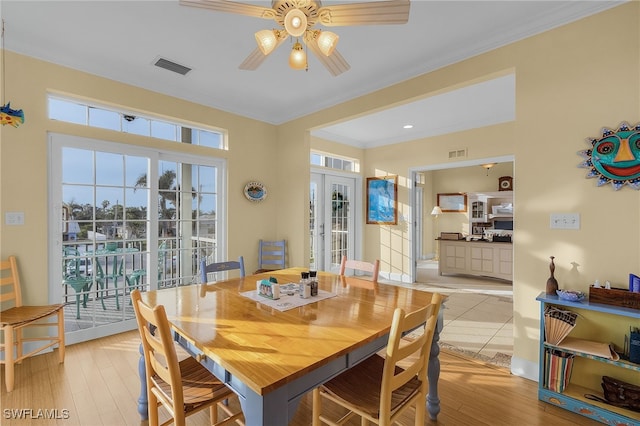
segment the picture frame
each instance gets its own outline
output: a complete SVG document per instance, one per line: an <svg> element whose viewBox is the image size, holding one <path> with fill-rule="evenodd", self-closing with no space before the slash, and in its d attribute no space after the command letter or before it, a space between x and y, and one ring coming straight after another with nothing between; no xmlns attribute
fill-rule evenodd
<svg viewBox="0 0 640 426"><path fill-rule="evenodd" d="M443 212L467 212L467 193L437 193L437 204Z"/></svg>
<svg viewBox="0 0 640 426"><path fill-rule="evenodd" d="M366 224L391 225L397 225L397 176L386 176L384 177L370 177L366 179Z"/></svg>

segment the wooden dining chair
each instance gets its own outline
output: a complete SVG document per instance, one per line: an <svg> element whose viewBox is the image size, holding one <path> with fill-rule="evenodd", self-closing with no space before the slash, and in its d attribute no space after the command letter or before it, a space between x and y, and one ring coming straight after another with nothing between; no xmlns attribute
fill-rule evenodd
<svg viewBox="0 0 640 426"><path fill-rule="evenodd" d="M136 288L131 295L143 348L149 412L149 426L159 425L159 407L163 405L172 418L161 425L166 425L175 421L175 426L184 426L186 417L209 407L211 424L217 426L227 425L233 422L244 426L243 414L233 412L223 403L235 395L232 390L220 381L194 358L190 356L179 362L172 334L172 331L163 305L158 305L152 309L141 300L141 293ZM218 407L226 414L224 420L218 421Z"/></svg>
<svg viewBox="0 0 640 426"><path fill-rule="evenodd" d="M267 272L275 270L284 269L286 266L286 240L266 241L268 240L259 240L258 259L258 269L254 272L255 274Z"/></svg>
<svg viewBox="0 0 640 426"><path fill-rule="evenodd" d="M0 302L4 308L0 313L0 325L2 329L3 341L0 347L4 352L4 359L0 363L5 365L5 381L7 392L13 391L14 386L14 366L24 359L58 344L59 359L60 363L64 363L65 351L64 312L64 304L38 305L23 305L18 270L17 260L15 256L11 256L6 260L0 261ZM53 336L45 336L39 337L32 335L27 338L23 337L23 330L31 327L57 327L57 334ZM23 346L27 342L39 342L38 347L25 354Z"/></svg>
<svg viewBox="0 0 640 426"><path fill-rule="evenodd" d="M353 270L359 274L365 274L370 275L372 280L377 282L379 274L379 268L380 262L377 258L374 263L369 262L350 259L343 255L341 262L339 273L340 276L345 276L346 270L349 269Z"/></svg>
<svg viewBox="0 0 640 426"><path fill-rule="evenodd" d="M244 259L241 255L237 261L230 261L207 263L206 258L201 260L200 265L200 275L201 283L206 283L210 281L207 277L207 274L210 273L220 272L234 270L239 270L240 277L245 277Z"/></svg>
<svg viewBox="0 0 640 426"><path fill-rule="evenodd" d="M424 425L426 399L428 391L427 372L432 340L437 324L438 313L443 299L440 294L434 293L430 304L408 314L398 307L394 313L388 343L382 355L377 354L370 357L317 388L313 390L313 426L319 426L323 423L330 425L342 424L355 415L360 416L363 425L369 422L379 425L392 425L410 406L415 406L415 426ZM338 420L332 420L322 414L323 400L327 400L346 408L349 412ZM409 332L420 335L412 339L403 339L402 335ZM421 328L423 333L414 333Z"/></svg>

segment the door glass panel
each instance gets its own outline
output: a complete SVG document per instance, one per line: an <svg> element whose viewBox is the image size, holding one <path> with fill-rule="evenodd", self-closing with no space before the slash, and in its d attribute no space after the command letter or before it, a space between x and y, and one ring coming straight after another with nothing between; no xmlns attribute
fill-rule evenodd
<svg viewBox="0 0 640 426"><path fill-rule="evenodd" d="M324 266L318 264L319 256L321 256L319 249L321 246L320 236L321 232L317 219L318 189L318 184L312 176L310 187L310 201L309 224L310 254L309 264L311 270L318 270L318 268Z"/></svg>
<svg viewBox="0 0 640 426"><path fill-rule="evenodd" d="M134 288L145 290L198 283L199 260L207 256L219 262L221 244L219 228L221 195L218 188L222 173L221 160L209 160L207 165L188 163L184 158L171 161L161 158L178 156L142 149L135 155L102 151L95 147L112 148L110 143L92 142L91 149L81 149L78 142L54 143L53 167L52 194L62 208L58 223L52 223L52 241L59 241L54 256L56 266L52 268L61 279L52 280L53 291L65 304L65 327L69 342L76 342L135 328L135 320L129 296Z"/></svg>
<svg viewBox="0 0 640 426"><path fill-rule="evenodd" d="M338 266L341 262L342 256L346 255L353 258L353 254L349 255L350 242L349 238L350 230L350 205L352 197L351 192L351 188L349 185L334 183L331 186L331 261L332 267Z"/></svg>
<svg viewBox="0 0 640 426"><path fill-rule="evenodd" d="M136 187L124 183L135 181L127 174L138 173L149 161L144 158L112 153L64 147L61 151L62 175L61 189L63 210L62 219L62 257L62 292L65 305L65 329L67 333L89 329L134 319L133 309L128 302L128 294L134 286L145 287L142 277L146 267L147 250L146 231L148 227L147 210L148 198L145 193L136 192Z"/></svg>
<svg viewBox="0 0 640 426"><path fill-rule="evenodd" d="M355 243L355 220L354 209L355 179L348 177L342 177L321 173L312 173L310 184L310 220L309 224L310 250L310 268L328 271L337 272L343 255L353 258L356 252Z"/></svg>

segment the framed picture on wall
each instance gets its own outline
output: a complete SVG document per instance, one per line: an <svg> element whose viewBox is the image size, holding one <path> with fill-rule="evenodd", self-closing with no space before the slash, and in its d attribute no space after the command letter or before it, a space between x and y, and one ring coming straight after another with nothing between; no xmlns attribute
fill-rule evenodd
<svg viewBox="0 0 640 426"><path fill-rule="evenodd" d="M366 224L397 225L397 176L387 176L385 177L375 177L367 178L366 191L366 209L367 215L366 220Z"/></svg>
<svg viewBox="0 0 640 426"><path fill-rule="evenodd" d="M437 196L437 204L443 212L467 212L467 195L464 193L438 193Z"/></svg>

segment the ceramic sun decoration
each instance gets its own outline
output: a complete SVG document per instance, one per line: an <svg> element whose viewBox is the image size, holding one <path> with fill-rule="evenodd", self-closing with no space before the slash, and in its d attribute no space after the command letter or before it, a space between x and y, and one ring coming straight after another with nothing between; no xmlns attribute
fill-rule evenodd
<svg viewBox="0 0 640 426"><path fill-rule="evenodd" d="M640 122L631 128L628 123L622 122L617 130L602 128L602 136L598 138L588 138L587 141L591 144L592 148L577 153L587 159L578 166L591 169L587 174L586 178L598 178L597 186L602 186L610 182L615 190L622 188L625 184L636 190L640 190Z"/></svg>

